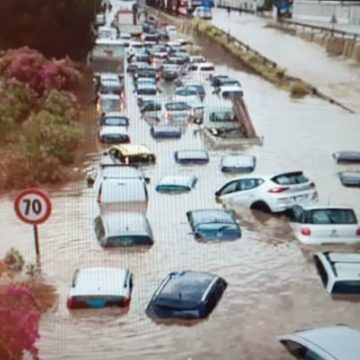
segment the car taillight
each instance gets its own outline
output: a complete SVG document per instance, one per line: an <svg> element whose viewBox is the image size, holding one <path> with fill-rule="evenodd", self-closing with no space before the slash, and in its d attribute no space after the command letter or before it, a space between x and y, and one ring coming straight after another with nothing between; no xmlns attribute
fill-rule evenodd
<svg viewBox="0 0 360 360"><path fill-rule="evenodd" d="M357 227L356 236L360 236L360 228L358 228Z"/></svg>
<svg viewBox="0 0 360 360"><path fill-rule="evenodd" d="M309 236L311 235L311 231L310 228L306 227L302 227L300 230L301 234L305 236Z"/></svg>
<svg viewBox="0 0 360 360"><path fill-rule="evenodd" d="M86 301L82 301L78 300L75 298L68 298L67 303L67 308L70 309L74 309L89 308L89 306Z"/></svg>
<svg viewBox="0 0 360 360"><path fill-rule="evenodd" d="M122 302L121 306L126 307L128 307L130 303L130 298L125 297L122 301Z"/></svg>
<svg viewBox="0 0 360 360"><path fill-rule="evenodd" d="M271 193L280 193L288 190L290 188L288 187L276 187L269 189L268 192Z"/></svg>

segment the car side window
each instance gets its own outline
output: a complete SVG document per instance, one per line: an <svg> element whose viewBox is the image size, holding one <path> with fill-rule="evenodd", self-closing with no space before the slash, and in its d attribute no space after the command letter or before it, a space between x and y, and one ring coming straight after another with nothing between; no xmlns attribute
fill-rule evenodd
<svg viewBox="0 0 360 360"><path fill-rule="evenodd" d="M233 181L224 187L221 192L221 195L223 195L235 192L239 190L239 182L237 181Z"/></svg>
<svg viewBox="0 0 360 360"><path fill-rule="evenodd" d="M250 190L258 186L259 185L257 180L255 179L244 179L240 181L240 188L237 190L242 190L240 191L246 190Z"/></svg>

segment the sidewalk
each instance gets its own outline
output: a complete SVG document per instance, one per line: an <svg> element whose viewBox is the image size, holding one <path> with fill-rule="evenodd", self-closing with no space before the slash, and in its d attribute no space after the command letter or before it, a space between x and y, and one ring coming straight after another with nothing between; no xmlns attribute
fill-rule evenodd
<svg viewBox="0 0 360 360"><path fill-rule="evenodd" d="M213 24L241 40L270 59L276 62L281 66L286 68L289 75L298 77L312 84L324 93L336 99L357 112L360 112L360 67L352 64L348 61L335 57L331 57L327 55L325 49L313 43L309 43L295 36L285 34L280 31L266 27L267 24L270 20L246 14L240 14L237 12L231 12L230 17L224 9L213 9Z"/></svg>

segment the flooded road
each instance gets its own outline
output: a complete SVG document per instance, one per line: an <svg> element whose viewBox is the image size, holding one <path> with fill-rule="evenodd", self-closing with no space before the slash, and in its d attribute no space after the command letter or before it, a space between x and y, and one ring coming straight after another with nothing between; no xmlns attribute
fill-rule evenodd
<svg viewBox="0 0 360 360"><path fill-rule="evenodd" d="M271 21L255 16L242 13L241 15L234 11L228 16L225 9L214 9L213 14L213 24L241 40L265 56L287 69L288 74L298 77L317 87L326 94L346 105L356 111L360 111L360 66L342 58L328 55L325 48L314 43L307 42L298 37L286 34L280 31L265 26Z"/></svg>
<svg viewBox="0 0 360 360"><path fill-rule="evenodd" d="M228 359L285 360L291 358L276 341L277 336L298 329L344 323L360 329L360 303L345 300L335 301L324 291L311 260L311 253L322 248L302 248L293 238L286 222L281 219L255 215L247 209L236 209L243 233L242 239L234 242L209 244L196 242L190 233L185 214L188 210L218 207L214 199L214 191L231 177L221 173L219 169L221 157L231 150L209 150L210 164L199 166L178 166L173 159L173 151L188 148L202 148L206 146L196 126L189 126L180 140L155 141L150 137L148 124L141 119L133 98L131 80L126 76L127 109L130 119L130 134L132 142L148 144L157 156L157 164L144 170L150 178L148 217L153 229L155 242L151 249L116 249L104 250L96 241L92 222L98 211L94 192L86 187L85 180L70 183L63 187L49 189L53 204L53 213L49 221L40 227L41 256L42 269L48 281L55 285L60 295L57 310L47 314L41 320L39 348L41 360L154 359ZM227 73L239 79L243 85L246 102L258 133L264 136L264 145L237 149L257 156L257 173L285 170L301 169L316 183L321 201L353 206L360 218L360 190L343 188L335 174L343 168L334 163L331 154L339 150L360 150L359 133L359 117L348 113L319 99L308 97L303 100L293 100L285 93L257 77L227 66L226 56L206 50L206 54L215 64L219 73ZM191 327L175 325L157 325L145 315L144 309L161 280L171 271L196 270L213 272L225 278L229 285L221 300L209 319ZM66 307L66 300L75 267L102 266L128 266L134 274L134 291L128 314L118 310L77 311L70 314ZM35 261L31 226L23 225L15 216L12 203L14 193L2 198L0 257L12 246L18 248L28 261ZM193 174L199 179L194 190L188 194L170 195L155 193L155 186L162 176L170 174ZM96 164L99 154L95 138L96 128L95 122L86 132L93 135L86 140L92 145L82 169ZM171 97L171 89L165 85L161 97ZM204 100L208 105L211 97Z"/></svg>

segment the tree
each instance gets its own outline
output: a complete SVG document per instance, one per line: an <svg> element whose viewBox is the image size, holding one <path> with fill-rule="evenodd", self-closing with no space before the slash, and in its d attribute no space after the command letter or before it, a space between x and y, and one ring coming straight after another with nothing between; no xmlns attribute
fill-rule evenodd
<svg viewBox="0 0 360 360"><path fill-rule="evenodd" d="M86 57L94 42L94 35L92 30L92 26L95 16L101 5L101 0L0 0L0 47L5 49L26 46L37 49L47 56L59 58L69 56L74 59L82 59Z"/></svg>

